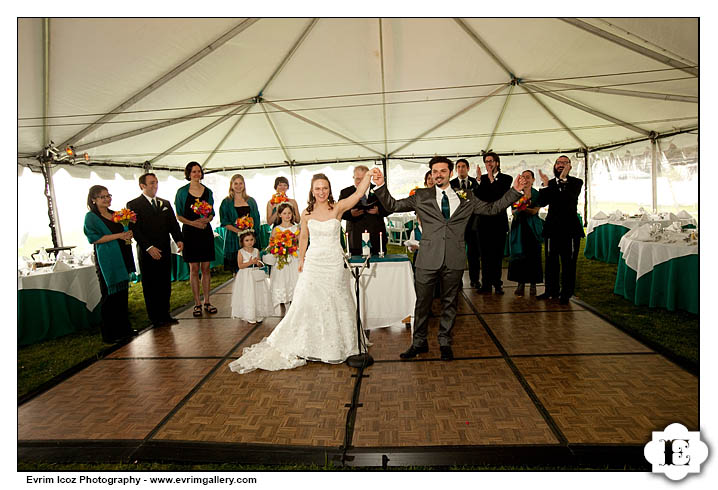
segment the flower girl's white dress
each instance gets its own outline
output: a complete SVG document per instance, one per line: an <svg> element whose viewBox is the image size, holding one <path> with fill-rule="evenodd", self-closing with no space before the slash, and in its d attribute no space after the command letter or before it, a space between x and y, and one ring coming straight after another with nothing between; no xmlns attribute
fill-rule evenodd
<svg viewBox="0 0 718 490"><path fill-rule="evenodd" d="M293 295L298 278L298 257L289 256L286 264L280 270L276 265L272 267L270 278L270 285L273 305L276 309L282 303L290 303L293 299ZM300 227L295 224L288 228L277 226L279 230L284 231L291 230L295 235Z"/></svg>
<svg viewBox="0 0 718 490"><path fill-rule="evenodd" d="M257 344L244 349L241 357L230 364L230 369L241 374L257 369L272 370L291 369L306 364L306 359L339 364L352 354L358 354L355 306L351 295L349 271L344 266L340 241L340 222L336 219L321 221L309 219L308 226L312 243L306 251L304 266L296 285L292 303L285 316L270 335Z"/></svg>
<svg viewBox="0 0 718 490"><path fill-rule="evenodd" d="M232 317L239 318L248 322L260 322L265 318L273 314L273 308L271 302L271 295L269 287L269 280L266 278L261 281L257 281L253 275L253 271L257 268L250 267L241 269L237 273L234 280L231 302ZM252 254L243 249L238 252L241 253L244 262L249 261L253 257L258 257L258 250L254 249Z"/></svg>

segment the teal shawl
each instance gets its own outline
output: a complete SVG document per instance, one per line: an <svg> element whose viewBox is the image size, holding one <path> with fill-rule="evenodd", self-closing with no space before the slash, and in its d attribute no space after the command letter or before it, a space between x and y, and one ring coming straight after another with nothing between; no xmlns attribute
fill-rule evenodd
<svg viewBox="0 0 718 490"><path fill-rule="evenodd" d="M235 226L236 221L239 217L234 206L234 201L228 197L225 197L220 206L220 226L225 227L224 248L224 257L236 260L236 256L239 249L239 241L236 233L225 229L227 225ZM250 208L249 216L253 219L255 234L257 240L256 245L258 249L263 250L267 245L261 232L261 223L257 203L252 197L247 197L247 202Z"/></svg>
<svg viewBox="0 0 718 490"><path fill-rule="evenodd" d="M175 201L175 211L178 216L187 217L184 215L186 202L189 197L189 189L190 183L178 189L176 194ZM213 194L209 187L205 186L208 192L208 197L207 202L213 206L213 211L210 217L212 217L216 214L214 210L214 205Z"/></svg>
<svg viewBox="0 0 718 490"><path fill-rule="evenodd" d="M108 288L108 293L111 294L127 289L129 284L129 274L125 265L119 243L115 239L108 242L96 244L96 253L101 272ZM84 232L90 244L92 244L104 236L112 233L99 216L92 212L88 212L85 217L84 226Z"/></svg>
<svg viewBox="0 0 718 490"><path fill-rule="evenodd" d="M536 214L532 215L524 212L513 212L514 218L512 222L509 240L509 252L511 257L515 258L523 256L523 248L521 238L523 232L522 228L527 225L539 244L543 241L542 235L543 227L543 220ZM539 194L538 190L531 188L531 204L537 202Z"/></svg>

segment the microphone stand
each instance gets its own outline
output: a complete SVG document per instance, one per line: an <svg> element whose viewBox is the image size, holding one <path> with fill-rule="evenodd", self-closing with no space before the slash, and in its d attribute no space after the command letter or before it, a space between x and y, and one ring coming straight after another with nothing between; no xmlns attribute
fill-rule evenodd
<svg viewBox="0 0 718 490"><path fill-rule="evenodd" d="M358 354L350 356L345 361L348 366L356 368L368 367L374 363L374 359L368 352L368 348L364 346L365 353L362 353L363 333L361 324L360 305L360 297L359 280L361 275L365 268L369 268L370 256L366 256L364 262L360 264L352 264L347 255L343 254L345 265L349 270L355 280L356 308L357 330Z"/></svg>

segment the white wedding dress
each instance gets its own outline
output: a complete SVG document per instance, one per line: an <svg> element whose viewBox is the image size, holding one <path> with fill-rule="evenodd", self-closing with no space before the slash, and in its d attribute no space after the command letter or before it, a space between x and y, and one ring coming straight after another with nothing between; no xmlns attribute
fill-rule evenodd
<svg viewBox="0 0 718 490"><path fill-rule="evenodd" d="M258 369L274 371L294 368L305 365L307 360L319 361L327 363L341 363L351 355L358 354L355 305L351 295L349 271L345 269L340 242L340 222L336 219L321 221L310 219L308 223L311 243L306 252L303 270L300 274L294 291L293 300L285 316L270 335L258 343L243 350L242 356L228 365L231 370L243 374Z"/></svg>

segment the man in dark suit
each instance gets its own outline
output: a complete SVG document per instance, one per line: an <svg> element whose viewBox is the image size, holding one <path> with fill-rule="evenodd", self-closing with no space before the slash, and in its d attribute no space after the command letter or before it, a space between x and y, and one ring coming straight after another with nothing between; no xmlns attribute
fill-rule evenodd
<svg viewBox="0 0 718 490"><path fill-rule="evenodd" d="M505 196L491 203L484 202L469 193L464 198L450 187L450 179L454 163L446 157L433 157L429 163L435 185L431 188L417 189L414 195L395 201L384 185L384 179L378 167L373 169L374 181L377 185L375 193L386 209L391 212L415 211L421 221L423 229L419 255L416 262L415 282L416 300L414 316L414 332L410 348L399 356L403 359L410 359L421 353L428 353L428 324L436 283L441 282L441 301L442 307L438 337L442 360L450 361L454 358L451 346L451 333L456 315L459 291L466 262L464 235L467 223L472 214L496 214L502 212L523 194L517 190L524 186L523 177L517 176L514 188L507 191Z"/></svg>
<svg viewBox="0 0 718 490"><path fill-rule="evenodd" d="M382 250L386 253L388 239L384 219L389 214L373 193L373 183L366 195L350 210L344 213L342 217L346 222L349 245L349 250L352 255L362 255L362 245L361 234L366 230L370 235L370 251L372 255L376 255L380 252L379 239L379 234L382 233ZM343 199L353 194L369 169L364 165L355 167L353 175L355 185L343 189L340 193L339 200Z"/></svg>
<svg viewBox="0 0 718 490"><path fill-rule="evenodd" d="M138 221L130 226L137 244L137 251L145 302L149 319L156 327L179 323L176 319L170 316L171 274L171 261L170 234L176 243L179 251L183 248L182 234L170 201L156 197L159 181L153 173L146 173L139 177L139 183L142 193L139 197L127 203L127 207L136 213Z"/></svg>
<svg viewBox="0 0 718 490"><path fill-rule="evenodd" d="M477 288L481 288L480 277L480 250L477 224L478 222L478 215L472 215L469 219L465 234L470 282L471 287ZM469 175L470 165L466 159L460 159L456 161L456 168L458 176L450 181L451 187L455 190L470 193L475 193L478 189L479 184L477 180Z"/></svg>
<svg viewBox="0 0 718 490"><path fill-rule="evenodd" d="M542 207L548 205L549 209L543 228L543 233L545 240L546 271L545 278L545 292L536 299L559 298L561 304L568 304L570 298L574 293L576 277L576 266L581 238L585 235L577 211L578 200L583 184L582 180L568 175L571 168L570 158L562 154L556 161L553 171L554 179L549 180L547 176L538 170L542 181L542 187L539 191L539 199L537 206ZM561 286L559 291L559 259L561 266Z"/></svg>
<svg viewBox="0 0 718 490"><path fill-rule="evenodd" d="M479 291L483 293L491 293L491 288L494 287L496 294L504 294L502 286L502 263L508 228L508 218L505 211L496 215L478 217L478 234L481 253L482 282L483 286ZM512 185L512 178L500 172L500 158L495 152L488 152L483 157L486 170L486 175L481 175L478 188L475 193L478 198L486 202L493 202L502 197Z"/></svg>

